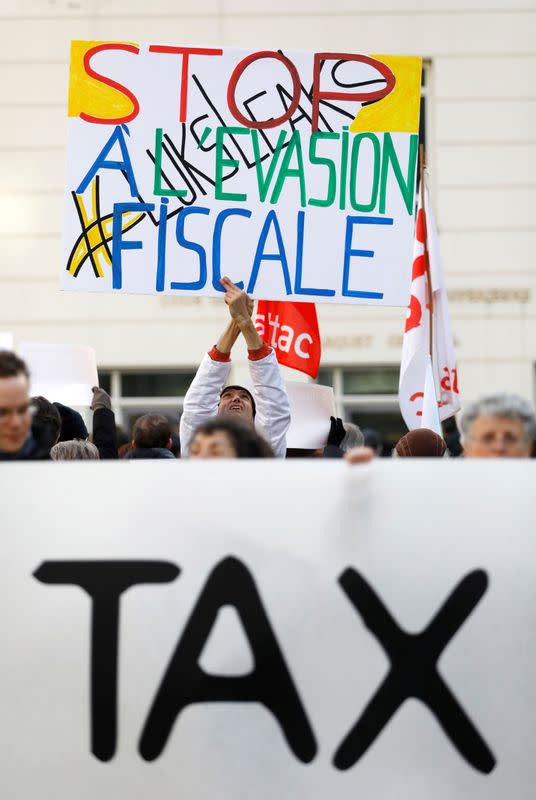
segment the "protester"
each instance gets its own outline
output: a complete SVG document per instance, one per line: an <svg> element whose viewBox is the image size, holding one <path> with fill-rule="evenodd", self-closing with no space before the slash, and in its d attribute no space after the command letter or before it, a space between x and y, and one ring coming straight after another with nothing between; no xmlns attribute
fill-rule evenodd
<svg viewBox="0 0 536 800"><path fill-rule="evenodd" d="M14 353L10 351L0 351L0 460L36 460L49 458L50 446L50 436L44 429L39 427L32 431L32 409L29 394L29 373L26 364Z"/></svg>
<svg viewBox="0 0 536 800"><path fill-rule="evenodd" d="M61 418L61 429L58 441L70 441L76 439L84 440L88 438L88 431L82 415L78 411L58 402L53 403L59 413Z"/></svg>
<svg viewBox="0 0 536 800"><path fill-rule="evenodd" d="M364 440L363 445L374 450L376 455L380 458L383 454L383 438L380 432L372 428L365 428L363 431Z"/></svg>
<svg viewBox="0 0 536 800"><path fill-rule="evenodd" d="M111 399L107 392L101 388L95 386L92 388L93 396L92 402L90 407L93 412L93 421L92 440L99 452L100 459L118 459L118 454L117 431L115 421L115 416L111 404Z"/></svg>
<svg viewBox="0 0 536 800"><path fill-rule="evenodd" d="M365 442L363 431L355 423L344 421L345 436L340 445L341 449L345 452L347 452L353 448L363 446Z"/></svg>
<svg viewBox="0 0 536 800"><path fill-rule="evenodd" d="M463 448L461 444L461 436L457 424L455 416L452 416L443 421L442 424L443 433L449 454L452 457L458 457L463 455Z"/></svg>
<svg viewBox="0 0 536 800"><path fill-rule="evenodd" d="M190 449L190 458L274 458L274 453L268 444L253 428L242 421L224 415L220 415L199 426L192 438Z"/></svg>
<svg viewBox="0 0 536 800"><path fill-rule="evenodd" d="M183 412L180 423L181 454L188 457L194 432L203 423L220 414L232 415L256 430L270 445L277 457L284 458L286 450L286 435L290 422L290 408L286 390L273 349L261 340L256 330L251 315L254 306L247 294L236 287L229 279L224 277L220 281L225 290L224 299L229 309L231 320L211 351L205 355L184 400ZM248 348L249 367L253 385L253 393L241 386L223 386L230 370L232 348L241 334Z"/></svg>
<svg viewBox="0 0 536 800"><path fill-rule="evenodd" d="M88 441L80 439L59 442L52 447L50 454L51 459L55 461L74 460L99 460L99 452L96 446L92 443Z"/></svg>
<svg viewBox="0 0 536 800"><path fill-rule="evenodd" d="M461 419L462 444L465 458L530 458L532 451L533 441L536 436L536 417L530 404L522 398L514 394L500 393L484 397L468 406L463 413Z"/></svg>
<svg viewBox="0 0 536 800"><path fill-rule="evenodd" d="M171 428L169 421L165 416L156 414L146 414L137 419L133 428L132 448L123 457L128 460L141 459L175 459L171 449L172 445Z"/></svg>
<svg viewBox="0 0 536 800"><path fill-rule="evenodd" d="M328 458L343 458L344 454L357 447L363 446L364 442L364 435L358 426L350 422L343 422L341 418L330 417L331 424L326 446L323 450L323 457Z"/></svg>
<svg viewBox="0 0 536 800"><path fill-rule="evenodd" d="M121 445L118 449L118 458L122 460L122 459L126 458L127 454L134 449L131 439L129 441Z"/></svg>
<svg viewBox="0 0 536 800"><path fill-rule="evenodd" d="M61 427L61 417L56 407L48 400L41 396L31 397L31 403L33 411L32 427L33 433L41 438L45 447L48 440L49 450L55 445L59 438Z"/></svg>
<svg viewBox="0 0 536 800"><path fill-rule="evenodd" d="M118 453L115 417L111 407L111 398L104 390L96 386L92 388L93 395L90 408L93 412L93 429L91 438L98 450L100 459L118 459ZM58 441L86 440L89 436L88 430L81 414L74 409L59 402L52 403L59 412L61 420L61 431Z"/></svg>
<svg viewBox="0 0 536 800"><path fill-rule="evenodd" d="M392 457L442 457L448 454L445 441L438 434L431 430L426 428L419 428L410 431L401 438L396 444L392 453Z"/></svg>

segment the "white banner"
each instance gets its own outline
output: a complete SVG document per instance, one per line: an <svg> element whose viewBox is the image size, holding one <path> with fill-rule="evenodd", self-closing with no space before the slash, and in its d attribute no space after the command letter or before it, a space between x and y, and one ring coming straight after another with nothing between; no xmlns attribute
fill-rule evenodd
<svg viewBox="0 0 536 800"><path fill-rule="evenodd" d="M341 462L252 462L0 465L3 599L0 613L2 712L0 726L2 796L10 800L120 800L213 800L221 798L336 800L451 800L467 796L474 800L528 800L534 795L536 714L535 664L536 584L534 578L535 466L534 462L420 461L405 460L351 467Z"/></svg>
<svg viewBox="0 0 536 800"><path fill-rule="evenodd" d="M70 290L219 296L221 276L227 275L258 299L407 306L409 293L418 137L421 58L408 56L260 51L119 42L74 41L71 51L62 289Z"/></svg>

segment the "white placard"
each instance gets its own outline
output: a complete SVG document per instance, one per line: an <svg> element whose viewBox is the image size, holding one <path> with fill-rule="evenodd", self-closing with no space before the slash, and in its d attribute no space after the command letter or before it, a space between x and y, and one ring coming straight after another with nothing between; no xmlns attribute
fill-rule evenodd
<svg viewBox="0 0 536 800"><path fill-rule="evenodd" d="M20 355L26 362L30 370L30 391L32 396L42 395L52 402L59 402L71 406L90 406L92 399L92 387L98 385L98 376L94 349L86 346L23 342L19 348Z"/></svg>
<svg viewBox="0 0 536 800"><path fill-rule="evenodd" d="M3 534L0 679L2 710L0 725L2 796L13 800L43 797L59 800L158 800L231 798L432 800L532 800L535 782L536 662L535 495L536 464L529 461L400 460L351 467L343 462L178 462L0 464L0 525ZM117 715L114 700L114 582L120 595L117 646ZM343 745L357 725L359 736L349 747ZM96 674L91 705L91 653Z"/></svg>
<svg viewBox="0 0 536 800"><path fill-rule="evenodd" d="M66 290L220 296L222 274L242 283L252 297L278 300L406 306L409 298L418 138L421 59L413 56L318 53L201 48L145 43L74 41L71 50L62 288Z"/></svg>
<svg viewBox="0 0 536 800"><path fill-rule="evenodd" d="M317 449L325 446L330 428L330 416L336 416L336 409L333 388L312 383L285 381L291 410L291 423L286 437L288 448L307 449Z"/></svg>
<svg viewBox="0 0 536 800"><path fill-rule="evenodd" d="M13 350L14 342L13 334L10 332L0 332L0 350L6 350L11 351Z"/></svg>

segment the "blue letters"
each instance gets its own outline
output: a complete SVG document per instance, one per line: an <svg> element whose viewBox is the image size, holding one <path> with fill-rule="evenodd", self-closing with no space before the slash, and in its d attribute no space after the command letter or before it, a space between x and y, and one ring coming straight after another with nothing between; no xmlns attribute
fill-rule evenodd
<svg viewBox="0 0 536 800"><path fill-rule="evenodd" d="M217 216L213 232L212 281L213 287L216 291L223 292L225 291L221 285L220 281L221 277L221 237L223 225L226 219L230 216L240 216L248 218L251 217L251 211L243 208L232 208L221 211ZM235 282L238 288L243 289L244 285L243 282Z"/></svg>
<svg viewBox="0 0 536 800"><path fill-rule="evenodd" d="M139 195L131 162L121 126L116 126L113 133L82 181L76 191L77 194L83 194L93 178L101 168L120 170L126 172L130 188L131 197L138 197ZM119 161L106 160L106 157L116 142L119 144L123 160ZM124 127L128 134L128 128L124 126Z"/></svg>
<svg viewBox="0 0 536 800"><path fill-rule="evenodd" d="M208 215L210 212L209 208L192 206L188 208L183 208L179 214L177 219L176 230L176 238L179 245L184 248L196 252L199 258L200 270L199 280L191 282L171 282L170 288L176 290L197 290L201 289L205 286L207 278L207 263L206 252L202 245L184 238L184 226L186 217L192 214L197 214Z"/></svg>
<svg viewBox="0 0 536 800"><path fill-rule="evenodd" d="M335 290L310 288L305 288L301 286L303 262L304 217L306 212L300 210L297 215L297 235L296 258L295 288L294 293L298 295L331 296L335 296Z"/></svg>
<svg viewBox="0 0 536 800"><path fill-rule="evenodd" d="M251 274L247 289L248 295L254 291L258 276L260 265L263 260L279 261L281 263L285 285L286 294L290 295L292 291L287 259L281 233L279 224L275 210L270 210L263 225L259 239L255 255ZM269 231L272 224L276 235L278 249L278 253L272 254L264 254L264 248Z"/></svg>
<svg viewBox="0 0 536 800"><path fill-rule="evenodd" d="M122 218L124 213L140 211L150 212L154 210L154 204L137 203L115 203L113 213L113 227L112 231L113 237L112 268L112 283L113 289L122 289L122 251L132 249L141 249L143 245L141 241L137 240L133 241L123 241L122 236Z"/></svg>
<svg viewBox="0 0 536 800"><path fill-rule="evenodd" d="M383 292L353 291L349 289L350 265L350 260L352 256L372 258L375 251L358 249L352 249L352 244L353 228L354 224L389 225L393 225L393 218L368 216L348 216L347 218L345 242L342 295L348 297L357 297L375 299L380 299L384 296Z"/></svg>

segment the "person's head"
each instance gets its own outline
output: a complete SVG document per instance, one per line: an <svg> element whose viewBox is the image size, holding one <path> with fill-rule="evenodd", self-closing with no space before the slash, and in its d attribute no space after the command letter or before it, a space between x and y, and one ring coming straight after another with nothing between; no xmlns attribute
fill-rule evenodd
<svg viewBox="0 0 536 800"><path fill-rule="evenodd" d="M345 436L341 443L340 447L344 452L348 452L350 449L363 446L365 442L364 434L358 426L350 422L344 422L344 428L346 432Z"/></svg>
<svg viewBox="0 0 536 800"><path fill-rule="evenodd" d="M171 427L169 421L165 416L156 414L147 414L138 418L135 423L133 429L133 446L136 448L165 448L170 449L172 444L171 437Z"/></svg>
<svg viewBox="0 0 536 800"><path fill-rule="evenodd" d="M69 460L95 460L99 459L99 452L96 446L89 441L76 439L76 440L58 442L52 448L50 452L51 459L56 461Z"/></svg>
<svg viewBox="0 0 536 800"><path fill-rule="evenodd" d="M58 411L61 418L61 429L58 441L61 442L76 439L86 440L88 436L88 431L82 416L78 411L58 402L52 403Z"/></svg>
<svg viewBox="0 0 536 800"><path fill-rule="evenodd" d="M212 419L198 427L193 436L190 451L190 458L267 458L274 457L274 453L269 445L254 429L243 421L226 416Z"/></svg>
<svg viewBox="0 0 536 800"><path fill-rule="evenodd" d="M507 457L511 458L530 457L536 432L536 417L530 404L522 398L514 394L498 393L483 398L469 405L463 412L460 423L464 453L464 457Z"/></svg>
<svg viewBox="0 0 536 800"><path fill-rule="evenodd" d="M447 448L445 443L441 436L429 429L425 428L411 430L396 443L392 453L393 457L441 457L445 456Z"/></svg>
<svg viewBox="0 0 536 800"><path fill-rule="evenodd" d="M224 388L220 395L220 401L218 411L218 415L229 415L238 417L244 422L252 426L256 412L256 408L254 399L250 391L244 387L236 385L231 385Z"/></svg>
<svg viewBox="0 0 536 800"><path fill-rule="evenodd" d="M33 416L32 427L34 435L43 437L51 447L58 442L60 434L62 422L61 417L55 405L42 396L37 396L30 399L33 409Z"/></svg>
<svg viewBox="0 0 536 800"><path fill-rule="evenodd" d="M382 436L377 430L370 428L364 428L363 431L364 440L363 444L365 447L369 447L374 450L377 456L381 456L383 452L383 441Z"/></svg>
<svg viewBox="0 0 536 800"><path fill-rule="evenodd" d="M22 448L30 432L32 420L32 416L29 392L29 372L25 363L14 353L10 351L0 351L0 452L15 453Z"/></svg>

